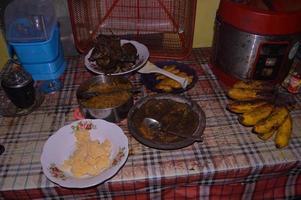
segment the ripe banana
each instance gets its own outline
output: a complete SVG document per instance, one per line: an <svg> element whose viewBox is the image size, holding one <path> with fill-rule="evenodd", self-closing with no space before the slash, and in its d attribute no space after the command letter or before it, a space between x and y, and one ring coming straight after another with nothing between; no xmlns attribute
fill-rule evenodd
<svg viewBox="0 0 301 200"><path fill-rule="evenodd" d="M284 121L287 117L289 113L288 109L286 107L282 106L283 107L275 107L271 114L265 119L259 122L254 126L253 130L255 133L262 134L270 132L277 129Z"/></svg>
<svg viewBox="0 0 301 200"><path fill-rule="evenodd" d="M271 92L266 92L258 90L249 89L237 88L232 88L228 90L228 96L233 99L236 100L243 101L247 101L263 99L272 99L273 97L273 93Z"/></svg>
<svg viewBox="0 0 301 200"><path fill-rule="evenodd" d="M243 113L241 117L239 119L240 123L246 126L252 126L256 124L261 120L265 119L266 118L270 115L273 110L273 105L269 104L264 104L264 105L257 107L251 111L246 113Z"/></svg>
<svg viewBox="0 0 301 200"><path fill-rule="evenodd" d="M271 131L266 133L261 134L257 134L258 138L264 141L265 141L272 137L276 131L274 130Z"/></svg>
<svg viewBox="0 0 301 200"><path fill-rule="evenodd" d="M231 111L231 112L238 113L244 113L249 112L255 108L265 104L268 102L261 100L256 100L254 101L235 101L227 105L227 109Z"/></svg>
<svg viewBox="0 0 301 200"><path fill-rule="evenodd" d="M249 81L240 81L236 82L233 86L233 88L250 89L256 90L269 91L273 90L274 88L274 87L270 82L258 80L251 80Z"/></svg>
<svg viewBox="0 0 301 200"><path fill-rule="evenodd" d="M292 129L292 119L290 115L288 115L288 116L282 124L278 129L276 133L275 140L275 144L277 148L281 148L286 147L289 143L290 137L291 139Z"/></svg>

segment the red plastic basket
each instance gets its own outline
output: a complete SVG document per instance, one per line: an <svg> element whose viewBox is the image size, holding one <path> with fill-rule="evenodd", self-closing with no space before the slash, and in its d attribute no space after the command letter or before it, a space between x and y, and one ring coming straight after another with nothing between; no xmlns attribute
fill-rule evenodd
<svg viewBox="0 0 301 200"><path fill-rule="evenodd" d="M79 52L83 53L87 53L92 46L92 42L96 35L100 34L112 34L117 35L124 39L136 40L146 45L149 49L151 57L180 59L188 56L192 48L196 3L197 0L68 0L69 11L71 20L75 43Z"/></svg>

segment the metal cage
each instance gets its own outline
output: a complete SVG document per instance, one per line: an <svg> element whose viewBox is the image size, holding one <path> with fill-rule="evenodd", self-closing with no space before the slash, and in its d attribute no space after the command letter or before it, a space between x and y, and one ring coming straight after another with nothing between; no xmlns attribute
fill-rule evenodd
<svg viewBox="0 0 301 200"><path fill-rule="evenodd" d="M92 46L93 39L99 34L111 34L118 35L121 39L135 40L146 45L149 49L151 57L179 59L186 57L191 52L193 39L196 4L196 0L68 0L69 12L76 46L79 52L83 53L87 53Z"/></svg>

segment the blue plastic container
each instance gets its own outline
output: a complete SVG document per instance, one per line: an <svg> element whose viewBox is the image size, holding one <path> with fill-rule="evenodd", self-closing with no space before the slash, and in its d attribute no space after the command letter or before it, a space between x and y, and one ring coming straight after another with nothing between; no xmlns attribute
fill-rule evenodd
<svg viewBox="0 0 301 200"><path fill-rule="evenodd" d="M66 67L66 61L65 61L63 53L62 48L59 48L59 54L57 58L49 62L34 63L24 64L22 63L23 68L32 75L33 79L36 80L47 80L56 79L60 77L63 73Z"/></svg>
<svg viewBox="0 0 301 200"><path fill-rule="evenodd" d="M25 70L31 74L34 80L49 80L58 82L58 78L62 75L66 67L66 62L64 58L62 45L60 38L60 32L54 8L52 4L52 0L13 0L7 7L4 14L5 18L6 36L9 46L13 48L19 61Z"/></svg>
<svg viewBox="0 0 301 200"><path fill-rule="evenodd" d="M55 26L48 40L41 42L9 42L9 43L13 48L14 49L19 60L23 65L26 64L40 63L51 62L55 60L59 56L60 46L60 37L59 30L58 26Z"/></svg>
<svg viewBox="0 0 301 200"><path fill-rule="evenodd" d="M7 6L4 13L4 18L6 33L6 37L9 42L19 42L23 43L32 42L41 42L46 41L50 38L54 28L57 24L57 20L52 0L12 0Z"/></svg>

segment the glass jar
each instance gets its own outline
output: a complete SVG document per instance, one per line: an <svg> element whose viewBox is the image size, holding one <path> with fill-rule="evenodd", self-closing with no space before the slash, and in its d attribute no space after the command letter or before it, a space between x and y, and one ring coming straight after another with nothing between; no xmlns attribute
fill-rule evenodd
<svg viewBox="0 0 301 200"><path fill-rule="evenodd" d="M34 104L35 100L35 94L34 81L31 76L30 74L23 70L21 66L14 64L13 65L9 70L9 71L4 74L1 81L1 85L5 93L12 103L19 108L25 109L30 107Z"/></svg>

